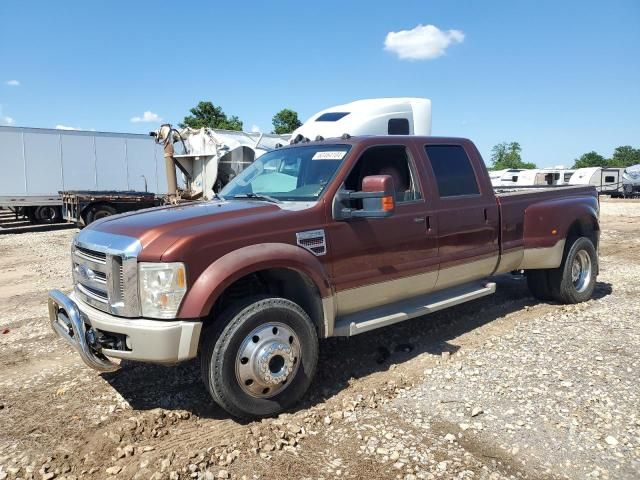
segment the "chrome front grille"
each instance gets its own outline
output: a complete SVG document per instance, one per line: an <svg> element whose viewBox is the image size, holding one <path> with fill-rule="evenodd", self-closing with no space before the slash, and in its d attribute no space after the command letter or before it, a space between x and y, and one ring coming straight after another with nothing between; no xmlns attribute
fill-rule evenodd
<svg viewBox="0 0 640 480"><path fill-rule="evenodd" d="M138 240L127 237L88 230L84 230L75 238L72 250L72 262L74 286L76 294L81 300L97 309L120 316L129 317L139 316L140 309L137 282L137 255L141 249Z"/></svg>
<svg viewBox="0 0 640 480"><path fill-rule="evenodd" d="M109 294L107 284L108 272L109 268L106 259L106 255L75 245L72 253L74 285L81 296L90 304L95 307L105 311L109 311Z"/></svg>
<svg viewBox="0 0 640 480"><path fill-rule="evenodd" d="M75 252L78 257L94 262L102 264L106 264L106 253L97 251L90 250L76 245L75 248Z"/></svg>
<svg viewBox="0 0 640 480"><path fill-rule="evenodd" d="M120 300L121 298L124 302L125 296L125 287L124 270L122 266L120 266L119 269L119 289L118 289L120 296Z"/></svg>

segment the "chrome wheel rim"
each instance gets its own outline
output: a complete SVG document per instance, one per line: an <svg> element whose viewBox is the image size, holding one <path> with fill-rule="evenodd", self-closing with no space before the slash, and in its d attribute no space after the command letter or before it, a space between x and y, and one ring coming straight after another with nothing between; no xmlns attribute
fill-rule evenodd
<svg viewBox="0 0 640 480"><path fill-rule="evenodd" d="M591 258L585 250L581 250L576 254L571 267L571 275L573 284L577 292L584 292L589 286L591 279L592 265Z"/></svg>
<svg viewBox="0 0 640 480"><path fill-rule="evenodd" d="M270 322L259 326L249 333L240 346L236 358L235 366L236 378L243 391L253 397L260 398L269 398L279 393L287 387L296 373L300 362L300 345L298 337L294 331L288 326L278 322Z"/></svg>

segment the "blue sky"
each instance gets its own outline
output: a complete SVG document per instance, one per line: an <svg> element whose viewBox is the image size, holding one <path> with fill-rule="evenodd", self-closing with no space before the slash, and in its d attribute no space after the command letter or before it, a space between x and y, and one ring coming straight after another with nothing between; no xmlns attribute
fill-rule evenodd
<svg viewBox="0 0 640 480"><path fill-rule="evenodd" d="M131 122L148 111L175 124L200 100L208 99L244 120L246 130L255 125L269 132L272 114L284 107L295 109L303 119L328 106L363 98L390 96L422 96L433 100L433 135L467 136L476 142L487 162L493 144L503 141L520 141L524 159L545 166L571 163L575 157L592 149L609 156L615 146L626 144L640 146L640 2L636 0L604 1L397 1L374 7L374 2L206 2L43 2L10 0L0 2L0 123L37 127L65 126L106 131L146 132L157 127L154 115L146 114L150 122ZM387 33L413 29L418 26L434 25L428 46L418 44L425 38L392 38L396 51L385 49ZM406 59L397 54L409 55L436 58Z"/></svg>

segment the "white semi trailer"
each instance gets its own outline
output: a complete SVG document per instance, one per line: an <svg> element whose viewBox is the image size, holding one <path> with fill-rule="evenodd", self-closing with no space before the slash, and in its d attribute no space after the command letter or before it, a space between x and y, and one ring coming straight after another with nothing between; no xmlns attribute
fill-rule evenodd
<svg viewBox="0 0 640 480"><path fill-rule="evenodd" d="M0 126L0 206L27 215L31 221L38 223L52 223L61 221L63 216L61 192L89 191L93 194L109 194L113 204L94 204L92 214L97 215L113 213L125 209L129 206L151 205L156 194L163 194L167 191L162 147L158 145L147 135Z"/></svg>

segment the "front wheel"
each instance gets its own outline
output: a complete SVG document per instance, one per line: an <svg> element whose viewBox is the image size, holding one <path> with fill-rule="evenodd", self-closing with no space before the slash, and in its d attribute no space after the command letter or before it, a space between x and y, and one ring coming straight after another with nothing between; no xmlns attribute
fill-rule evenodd
<svg viewBox="0 0 640 480"><path fill-rule="evenodd" d="M318 343L317 334L313 324L306 312L294 302L283 298L258 296L231 308L214 320L215 324L205 331L201 346L201 367L204 382L213 399L231 415L241 418L261 417L275 415L294 405L308 389L316 369L318 357Z"/></svg>
<svg viewBox="0 0 640 480"><path fill-rule="evenodd" d="M570 304L583 302L590 299L595 288L598 265L597 252L591 240L585 237L580 237L573 242L567 252L560 267L549 271L549 284L553 297L561 303Z"/></svg>

